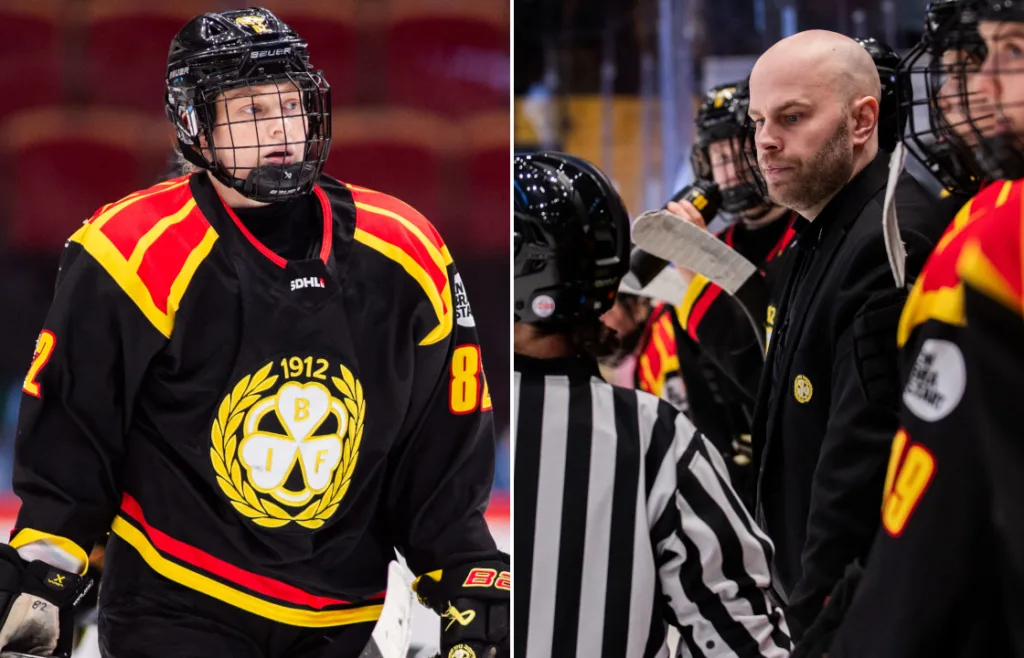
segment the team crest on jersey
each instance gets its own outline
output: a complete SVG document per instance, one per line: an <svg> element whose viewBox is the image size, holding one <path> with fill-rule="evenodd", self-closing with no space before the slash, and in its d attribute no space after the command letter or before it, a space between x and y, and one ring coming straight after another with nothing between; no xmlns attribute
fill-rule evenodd
<svg viewBox="0 0 1024 658"><path fill-rule="evenodd" d="M460 274L456 274L453 280L454 300L456 322L460 326L470 328L475 326L475 320L470 307L467 294Z"/></svg>
<svg viewBox="0 0 1024 658"><path fill-rule="evenodd" d="M293 355L267 364L256 372L242 378L220 404L211 431L211 459L218 484L236 510L259 526L276 529L293 523L309 529L319 528L336 512L350 485L358 457L364 426L366 407L362 385L344 365L331 363L325 358Z"/></svg>

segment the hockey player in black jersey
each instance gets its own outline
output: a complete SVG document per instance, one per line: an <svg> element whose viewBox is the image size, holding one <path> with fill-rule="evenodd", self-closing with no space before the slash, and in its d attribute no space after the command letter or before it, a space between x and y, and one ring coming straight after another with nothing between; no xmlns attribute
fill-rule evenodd
<svg viewBox="0 0 1024 658"><path fill-rule="evenodd" d="M25 380L17 439L14 490L23 502L11 542L0 555L0 646L51 652L69 639L57 619L67 616L94 544L107 544L99 604L101 650L105 656L358 656L382 608L389 562L398 549L416 575L419 599L442 615L441 645L443 656L508 655L509 557L497 550L483 517L495 468L491 405L471 310L452 303L459 276L443 240L422 214L391 196L331 179L321 172L331 143L329 85L311 64L305 42L268 10L251 9L199 15L177 34L169 52L165 101L183 156L197 170L101 207L70 239L62 258L56 291Z"/></svg>

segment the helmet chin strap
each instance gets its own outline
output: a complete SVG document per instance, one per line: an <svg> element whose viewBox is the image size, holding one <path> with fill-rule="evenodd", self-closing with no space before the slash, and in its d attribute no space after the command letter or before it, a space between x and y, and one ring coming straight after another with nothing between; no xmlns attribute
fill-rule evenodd
<svg viewBox="0 0 1024 658"><path fill-rule="evenodd" d="M232 176L222 165L218 165L211 173L221 182L248 199L263 203L273 203L290 199L304 193L304 189L316 176L316 164L307 161L285 165L266 165L251 169L246 178L242 179Z"/></svg>

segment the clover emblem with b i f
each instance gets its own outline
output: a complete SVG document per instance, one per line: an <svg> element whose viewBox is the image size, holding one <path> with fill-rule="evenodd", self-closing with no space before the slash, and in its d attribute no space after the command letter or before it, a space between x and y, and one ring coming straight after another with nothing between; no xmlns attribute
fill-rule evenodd
<svg viewBox="0 0 1024 658"><path fill-rule="evenodd" d="M253 374L244 376L221 402L211 430L211 459L218 485L236 510L259 526L275 529L293 523L309 529L319 528L335 513L350 485L358 457L364 426L366 407L362 385L343 364L334 370L325 358L291 356L267 364Z"/></svg>

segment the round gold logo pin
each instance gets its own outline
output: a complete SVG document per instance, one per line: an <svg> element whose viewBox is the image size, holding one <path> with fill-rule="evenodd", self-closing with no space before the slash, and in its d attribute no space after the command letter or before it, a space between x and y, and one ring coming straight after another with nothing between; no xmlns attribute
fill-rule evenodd
<svg viewBox="0 0 1024 658"><path fill-rule="evenodd" d="M809 379L805 375L799 374L795 377L794 384L794 396L797 401L801 403L807 403L811 398L813 394L813 387Z"/></svg>

